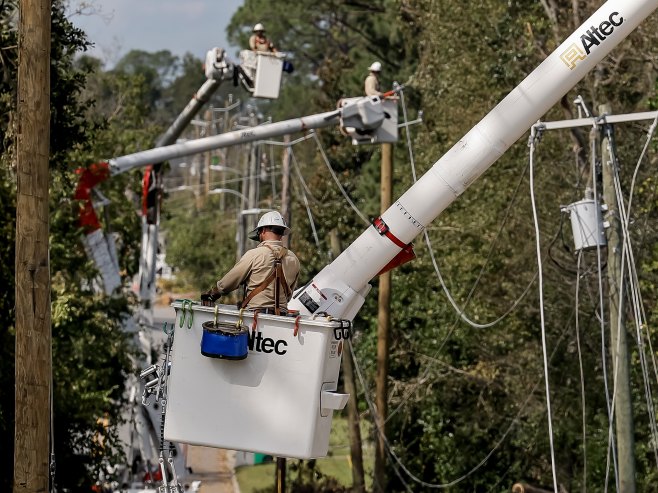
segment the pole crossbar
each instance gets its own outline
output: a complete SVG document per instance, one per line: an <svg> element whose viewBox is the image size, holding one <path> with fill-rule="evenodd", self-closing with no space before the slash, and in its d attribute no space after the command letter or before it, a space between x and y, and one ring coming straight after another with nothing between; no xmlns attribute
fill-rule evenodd
<svg viewBox="0 0 658 493"><path fill-rule="evenodd" d="M607 114L596 117L565 120L561 121L543 122L540 121L533 126L546 130L554 130L578 127L590 127L600 123L605 119L605 122L611 124L655 119L658 115L658 110L651 112L642 112L630 114L611 115Z"/></svg>

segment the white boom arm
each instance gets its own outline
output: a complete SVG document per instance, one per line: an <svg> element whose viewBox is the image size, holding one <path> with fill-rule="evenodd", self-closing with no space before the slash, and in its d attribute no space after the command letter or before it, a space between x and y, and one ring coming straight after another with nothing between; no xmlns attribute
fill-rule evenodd
<svg viewBox="0 0 658 493"><path fill-rule="evenodd" d="M357 128L364 131L375 131L382 126L387 118L381 99L377 96L358 98L336 110L332 111L284 121L257 126L194 140L182 143L163 146L115 158L109 160L110 171L112 175L118 174L156 162L161 162L175 158L191 155L217 149L313 129L321 128L340 123L344 127Z"/></svg>
<svg viewBox="0 0 658 493"><path fill-rule="evenodd" d="M541 64L455 145L424 175L383 214L376 227L372 225L356 239L342 254L315 276L309 284L296 292L288 307L303 314L323 312L338 318L352 319L360 308L370 280L385 266L401 252L401 246L409 243L514 143L544 114L618 44L658 7L658 0L609 0L586 21Z"/></svg>

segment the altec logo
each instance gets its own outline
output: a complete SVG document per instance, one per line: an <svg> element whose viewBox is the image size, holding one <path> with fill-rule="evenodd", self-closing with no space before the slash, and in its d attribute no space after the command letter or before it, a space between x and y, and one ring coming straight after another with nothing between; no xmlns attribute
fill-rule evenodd
<svg viewBox="0 0 658 493"><path fill-rule="evenodd" d="M284 340L276 340L263 336L262 332L259 331L255 333L252 330L249 334L248 345L249 350L252 351L267 353L274 353L277 355L283 355L287 353L287 342Z"/></svg>
<svg viewBox="0 0 658 493"><path fill-rule="evenodd" d="M580 37L582 47L575 43L569 46L560 56L561 60L571 69L575 68L578 61L585 59L590 53L593 47L598 46L608 38L614 31L618 27L622 25L625 19L619 12L613 12L606 20L600 23L598 27L592 26L583 34Z"/></svg>

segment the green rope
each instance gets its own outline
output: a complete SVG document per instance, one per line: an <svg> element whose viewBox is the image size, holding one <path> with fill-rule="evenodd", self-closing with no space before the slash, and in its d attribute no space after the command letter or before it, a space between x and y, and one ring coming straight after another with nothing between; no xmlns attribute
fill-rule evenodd
<svg viewBox="0 0 658 493"><path fill-rule="evenodd" d="M182 328L186 319L186 310L189 309L189 317L187 320L187 325L188 329L192 329L194 313L192 307L196 303L191 300L187 299L177 300L177 301L181 301L181 309L182 311L179 326Z"/></svg>

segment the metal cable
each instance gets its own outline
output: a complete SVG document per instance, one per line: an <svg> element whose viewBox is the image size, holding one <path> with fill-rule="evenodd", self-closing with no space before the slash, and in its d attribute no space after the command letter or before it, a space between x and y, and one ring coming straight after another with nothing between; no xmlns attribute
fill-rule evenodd
<svg viewBox="0 0 658 493"><path fill-rule="evenodd" d="M627 213L623 218L626 228L628 229L630 222L630 218L634 194L634 189L639 170L655 131L658 125L658 113L647 132L647 138L644 145L635 167L630 188ZM646 336L649 347L649 352L651 355L654 372L657 381L658 383L658 367L652 345L650 334L647 332ZM647 318L644 309L644 304L639 304L642 312L642 321L646 324ZM634 267L634 272L635 282L639 290L639 280L637 276L637 271ZM636 264L634 258L631 265L635 266ZM645 231L643 227L641 231Z"/></svg>
<svg viewBox="0 0 658 493"><path fill-rule="evenodd" d="M539 225L534 189L534 152L536 139L537 137L535 127L531 129L531 135L529 144L530 148L530 156L529 160L530 166L530 194L535 232L537 265L538 263L540 314L542 349L544 368L545 388L546 398L548 427L551 458L554 491L559 492L556 471L555 456L550 395L550 390L548 368L547 345L546 341L545 318L541 253L541 249Z"/></svg>
<svg viewBox="0 0 658 493"><path fill-rule="evenodd" d="M646 319L643 318L643 303L637 276L628 226L629 213L625 208L619 173L619 167L613 143L613 137L609 124L606 128L608 139L608 152L611 157L611 165L613 169L613 180L616 197L618 203L623 242L622 247L622 266L620 292L620 307L624 291L622 286L626 278L624 271L627 266L629 271L628 283L635 324L640 364L643 377L644 389L652 437L652 446L656 462L658 466L658 436L647 362L646 351L642 336L642 325L646 325ZM622 331L622 312L620 309L618 324L618 332Z"/></svg>
<svg viewBox="0 0 658 493"><path fill-rule="evenodd" d="M330 163L322 145L316 133L314 132L312 133L318 148L329 171L342 194L351 207L362 220L366 224L370 225L370 222L362 212L358 209L349 196L343 187L333 169Z"/></svg>
<svg viewBox="0 0 658 493"><path fill-rule="evenodd" d="M394 452L390 443L384 434L382 435L388 454L413 481L427 488L434 489L443 489L451 487L465 480L479 470L500 447L516 424L519 422L524 410L530 401L534 396L536 391L544 377L542 376L538 380L533 387L528 393L526 398L508 427L494 446L478 464L461 476L447 483L438 484L436 483L428 483L417 477L404 465L402 461ZM364 397L370 409L371 415L376 416L374 405L367 391L367 386L358 361L353 349L351 352L356 372L364 392ZM550 359L556 354L560 343L569 331L570 327L566 326L561 335L555 348L551 354ZM380 433L375 421L376 432ZM397 471L396 474L400 477Z"/></svg>
<svg viewBox="0 0 658 493"><path fill-rule="evenodd" d="M424 236L435 272L445 294L453 308L458 314L461 319L472 327L481 329L493 327L507 317L520 303L529 291L537 276L537 272L519 298L516 299L509 309L498 318L488 323L480 324L470 319L465 313L466 308L470 302L475 290L478 285L493 254L494 248L499 238L510 215L526 173L527 166L518 181L507 209L505 215L497 232L490 245L487 256L473 285L470 290L463 308L459 307L450 292L444 280L435 257L432 245L427 230L424 230ZM413 181L417 182L416 167L410 137L409 127L405 125L405 131L407 138L407 144ZM399 92L401 98L401 102L403 111L404 122L407 123L407 112L404 97L404 92L401 88Z"/></svg>
<svg viewBox="0 0 658 493"><path fill-rule="evenodd" d="M390 457L396 459L397 463L397 457L393 451L391 446L386 437L384 430L381 430L378 425L379 419L375 419L378 417L378 412L374 403L370 397L367 390L367 386L358 361L352 346L350 338L346 341L350 349L350 354L352 358L355 370L364 393L364 397L368 406L370 412L373 417L373 422L377 435L381 437L384 441L386 450ZM393 469L396 475L405 487L407 491L411 492L412 491L407 483L401 475L398 470L394 465ZM383 490L383 485L379 485L381 490Z"/></svg>
<svg viewBox="0 0 658 493"><path fill-rule="evenodd" d="M586 406L585 381L581 345L580 339L579 316L579 291L581 271L582 250L579 250L577 257L577 269L575 291L575 323L576 339L579 367L581 392L582 418L582 433L583 465L583 491L587 491L587 445Z"/></svg>
<svg viewBox="0 0 658 493"><path fill-rule="evenodd" d="M306 209L312 231L313 237L317 248L320 250L320 244L313 217L307 197L303 185L301 191L302 196ZM289 147L289 151L293 162L293 168L295 169L297 176L301 183L303 183L303 179L301 178L299 170L296 164L296 158L292 149L292 147Z"/></svg>

